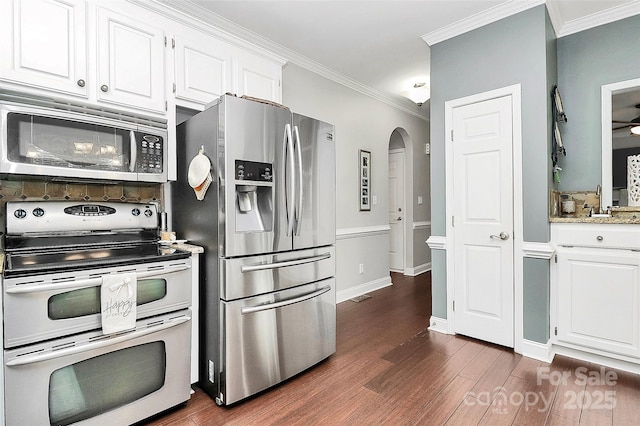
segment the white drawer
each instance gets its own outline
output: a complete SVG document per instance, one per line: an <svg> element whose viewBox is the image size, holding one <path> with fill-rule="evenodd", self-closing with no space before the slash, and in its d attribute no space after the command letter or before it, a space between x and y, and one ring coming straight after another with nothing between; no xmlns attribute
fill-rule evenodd
<svg viewBox="0 0 640 426"><path fill-rule="evenodd" d="M619 248L640 249L640 226L632 224L595 224L573 223L555 223L551 225L552 242L555 246L581 246L588 247Z"/></svg>

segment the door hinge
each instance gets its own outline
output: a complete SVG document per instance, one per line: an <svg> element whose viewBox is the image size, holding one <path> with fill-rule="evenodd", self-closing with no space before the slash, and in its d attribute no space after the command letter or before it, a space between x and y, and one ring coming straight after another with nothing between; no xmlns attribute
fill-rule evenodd
<svg viewBox="0 0 640 426"><path fill-rule="evenodd" d="M455 301L456 300L452 301L452 309L455 313Z"/></svg>
<svg viewBox="0 0 640 426"><path fill-rule="evenodd" d="M554 329L554 333L557 337L558 333L558 329L556 326Z"/></svg>

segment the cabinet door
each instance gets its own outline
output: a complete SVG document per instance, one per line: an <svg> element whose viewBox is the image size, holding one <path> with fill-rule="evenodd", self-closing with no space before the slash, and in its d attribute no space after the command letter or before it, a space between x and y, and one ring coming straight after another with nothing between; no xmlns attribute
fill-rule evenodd
<svg viewBox="0 0 640 426"><path fill-rule="evenodd" d="M246 52L239 52L235 58L236 70L236 94L239 96L245 95L277 102L281 102L281 81L282 69L281 65Z"/></svg>
<svg viewBox="0 0 640 426"><path fill-rule="evenodd" d="M68 94L86 96L87 61L85 35L85 2L80 0L4 0L0 2L0 32L2 41L0 45L0 79Z"/></svg>
<svg viewBox="0 0 640 426"><path fill-rule="evenodd" d="M98 58L97 100L159 112L165 112L164 79L164 46L165 40L163 31L140 20L135 20L102 7L98 7L97 15L98 25L97 34Z"/></svg>
<svg viewBox="0 0 640 426"><path fill-rule="evenodd" d="M231 81L231 54L229 46L205 34L199 33L179 35L175 36L175 72L176 80L175 93L176 99L192 102L203 106L213 101L226 92L232 90ZM186 102L184 106L191 106Z"/></svg>
<svg viewBox="0 0 640 426"><path fill-rule="evenodd" d="M636 253L626 250L617 250L578 248L558 248L558 340L604 351L636 357L640 356L640 256Z"/></svg>

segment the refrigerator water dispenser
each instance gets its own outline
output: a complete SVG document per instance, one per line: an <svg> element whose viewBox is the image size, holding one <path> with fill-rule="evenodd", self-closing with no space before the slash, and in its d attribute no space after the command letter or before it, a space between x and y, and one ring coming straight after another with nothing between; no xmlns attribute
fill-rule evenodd
<svg viewBox="0 0 640 426"><path fill-rule="evenodd" d="M235 160L236 198L236 232L259 232L272 231L273 227L273 182L272 165L268 163L261 163L239 160Z"/></svg>

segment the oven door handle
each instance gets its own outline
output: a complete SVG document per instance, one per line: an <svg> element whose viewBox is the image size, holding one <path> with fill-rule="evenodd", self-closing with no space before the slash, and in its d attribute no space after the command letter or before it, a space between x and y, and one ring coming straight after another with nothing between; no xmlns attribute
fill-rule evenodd
<svg viewBox="0 0 640 426"><path fill-rule="evenodd" d="M253 306L241 307L241 314L248 314L262 311L266 310L279 308L285 306L301 302L321 295L331 290L331 286L326 286L318 290L301 296L289 299L283 300L282 301L268 304Z"/></svg>
<svg viewBox="0 0 640 426"><path fill-rule="evenodd" d="M6 365L11 367L24 365L51 360L57 358L74 355L84 352L99 349L145 336L177 326L191 320L191 315L185 315L170 319L159 325L146 328L123 334L119 336L98 341L74 347L66 348L43 354L27 355L7 361Z"/></svg>
<svg viewBox="0 0 640 426"><path fill-rule="evenodd" d="M21 294L34 293L54 290L73 289L79 289L101 285L102 283L102 277L97 277L95 278L91 278L72 281L45 284L23 285L12 287L7 289L6 292L10 294ZM136 273L137 279L148 278L164 274L177 272L189 269L192 266L186 265L176 265L161 269Z"/></svg>
<svg viewBox="0 0 640 426"><path fill-rule="evenodd" d="M318 261L330 258L332 254L328 252L317 256L313 256L304 258L285 261L271 263L265 264L243 265L241 267L241 271L242 273L258 271L263 270L274 269L284 267L294 266Z"/></svg>

